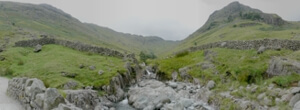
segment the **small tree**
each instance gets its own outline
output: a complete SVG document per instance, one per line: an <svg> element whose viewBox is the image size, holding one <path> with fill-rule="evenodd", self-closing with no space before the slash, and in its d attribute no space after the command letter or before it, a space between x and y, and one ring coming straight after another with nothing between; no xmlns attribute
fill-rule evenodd
<svg viewBox="0 0 300 110"><path fill-rule="evenodd" d="M147 60L146 55L142 50L139 55L140 56L140 60L144 62Z"/></svg>
<svg viewBox="0 0 300 110"><path fill-rule="evenodd" d="M146 62L147 59L153 59L157 58L155 54L152 52L149 54L144 53L146 52L141 51L139 55L140 56L140 60L144 62Z"/></svg>

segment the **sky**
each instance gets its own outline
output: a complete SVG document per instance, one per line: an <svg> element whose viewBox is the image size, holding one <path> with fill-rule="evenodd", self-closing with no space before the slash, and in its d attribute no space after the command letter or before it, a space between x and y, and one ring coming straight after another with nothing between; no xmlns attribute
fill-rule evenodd
<svg viewBox="0 0 300 110"><path fill-rule="evenodd" d="M201 27L207 20L210 14L234 1L238 1L243 4L255 8L259 9L267 13L276 13L284 19L290 21L300 21L299 4L300 4L300 0L4 0L7 1L13 1L17 2L38 4L45 3L60 9L78 19L82 22L96 24L100 26L107 27L119 32L135 34L147 36L158 36L167 40L181 40L187 37Z"/></svg>

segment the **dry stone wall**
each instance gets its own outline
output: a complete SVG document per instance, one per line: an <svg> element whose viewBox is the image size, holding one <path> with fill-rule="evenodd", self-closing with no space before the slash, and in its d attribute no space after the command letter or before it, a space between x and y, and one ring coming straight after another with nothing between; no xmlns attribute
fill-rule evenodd
<svg viewBox="0 0 300 110"><path fill-rule="evenodd" d="M76 50L89 52L96 53L103 55L118 57L122 58L124 56L121 52L114 50L113 50L106 48L93 46L85 44L78 42L74 42L63 40L56 39L52 38L49 38L45 37L47 38L35 39L20 41L15 43L15 46L20 47L35 47L36 45L40 45L55 44L60 45L71 48Z"/></svg>
<svg viewBox="0 0 300 110"><path fill-rule="evenodd" d="M9 82L7 90L7 95L11 97L20 102L23 107L26 110L54 110L52 109L59 110L92 110L96 107L99 102L99 100L97 92L92 90L74 90L64 91L66 94L66 99L62 96L60 92L55 88L46 88L41 80L34 78L14 78L9 81Z"/></svg>
<svg viewBox="0 0 300 110"><path fill-rule="evenodd" d="M265 39L261 40L256 40L238 41L222 41L211 43L210 43L195 47L191 47L190 50L191 51L203 50L207 49L216 48L220 48L237 49L243 50L252 49L257 49L262 46L266 47L266 49L273 49L275 50L280 49L282 48L291 50L295 51L300 50L300 41L298 40L290 40L272 39Z"/></svg>

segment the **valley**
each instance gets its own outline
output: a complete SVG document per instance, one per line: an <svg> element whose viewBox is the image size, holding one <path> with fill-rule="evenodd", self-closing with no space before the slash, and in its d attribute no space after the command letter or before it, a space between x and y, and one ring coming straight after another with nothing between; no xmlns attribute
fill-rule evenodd
<svg viewBox="0 0 300 110"><path fill-rule="evenodd" d="M269 14L242 4L238 2L233 2L223 8L212 13L205 24L185 39L180 41L170 41L154 36L144 36L118 32L111 29L93 24L83 23L61 10L46 4L36 5L30 4L0 1L0 76L10 79L7 85L6 95L15 100L26 110L67 110L145 110L300 110L300 22L292 21L287 21L275 14ZM8 81L1 78L0 81ZM0 95L0 99L5 96ZM0 100L0 110L2 106Z"/></svg>

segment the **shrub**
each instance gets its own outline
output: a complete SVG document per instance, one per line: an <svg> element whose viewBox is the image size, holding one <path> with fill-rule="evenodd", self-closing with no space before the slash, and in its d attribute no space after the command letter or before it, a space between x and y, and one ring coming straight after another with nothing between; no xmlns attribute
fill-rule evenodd
<svg viewBox="0 0 300 110"><path fill-rule="evenodd" d="M178 53L174 56L176 57L179 58L177 57L182 57L188 55L189 53L189 51L183 51Z"/></svg>
<svg viewBox="0 0 300 110"><path fill-rule="evenodd" d="M21 60L19 60L18 65L20 66L24 65L24 62Z"/></svg>
<svg viewBox="0 0 300 110"><path fill-rule="evenodd" d="M157 57L152 51L150 54L144 53L146 52L141 51L139 55L141 61L146 62L147 59L155 59Z"/></svg>
<svg viewBox="0 0 300 110"><path fill-rule="evenodd" d="M13 75L13 70L9 68L7 68L4 70L4 74L2 75L6 76L10 76Z"/></svg>

